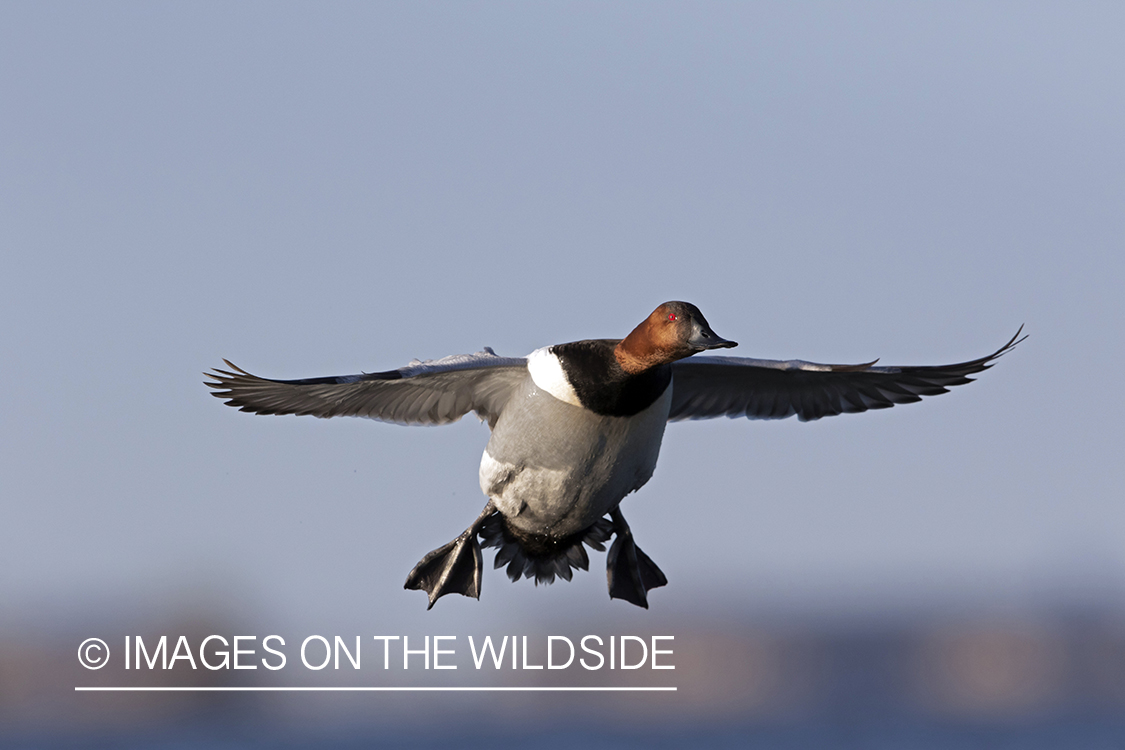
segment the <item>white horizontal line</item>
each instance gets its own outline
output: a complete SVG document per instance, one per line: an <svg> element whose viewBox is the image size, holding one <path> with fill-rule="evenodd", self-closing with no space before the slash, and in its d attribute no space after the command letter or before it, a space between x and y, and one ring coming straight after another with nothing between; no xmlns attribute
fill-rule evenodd
<svg viewBox="0 0 1125 750"><path fill-rule="evenodd" d="M196 686L172 687L164 686L152 687L100 686L94 687L76 686L74 690L80 692L659 692L673 692L678 690L675 686L665 687L514 687L392 687L388 686L370 687L326 687L304 686L256 687Z"/></svg>

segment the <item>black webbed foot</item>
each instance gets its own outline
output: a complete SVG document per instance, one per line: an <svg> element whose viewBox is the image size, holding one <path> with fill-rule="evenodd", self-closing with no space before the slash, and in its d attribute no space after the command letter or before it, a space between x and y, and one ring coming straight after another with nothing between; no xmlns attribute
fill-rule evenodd
<svg viewBox="0 0 1125 750"><path fill-rule="evenodd" d="M630 530L619 509L615 508L611 513L616 537L607 556L607 579L610 597L625 600L635 605L647 609L647 591L667 584L667 579L653 561L635 544Z"/></svg>
<svg viewBox="0 0 1125 750"><path fill-rule="evenodd" d="M428 609L432 608L437 599L446 594L455 593L479 599L483 567L482 552L477 536L485 520L496 511L491 500L476 521L464 532L451 542L427 554L408 575L404 588L426 591L429 597Z"/></svg>

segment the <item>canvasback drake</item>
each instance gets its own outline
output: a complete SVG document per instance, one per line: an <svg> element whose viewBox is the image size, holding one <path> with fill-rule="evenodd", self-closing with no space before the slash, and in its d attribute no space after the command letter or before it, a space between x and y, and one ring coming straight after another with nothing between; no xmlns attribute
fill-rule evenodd
<svg viewBox="0 0 1125 750"><path fill-rule="evenodd" d="M607 556L608 595L647 608L647 591L668 583L663 573L636 545L619 506L625 496L643 486L653 474L667 422L715 417L781 419L795 415L802 421L913 402L967 382L1020 342L1020 331L994 354L958 364L927 366L826 365L797 360L783 361L693 355L706 350L734 347L736 343L716 336L697 306L676 300L662 304L624 339L585 340L545 347L519 358L499 357L489 348L472 355L457 355L376 373L292 380L261 379L224 360L230 369L206 373L212 394L244 412L272 415L355 416L402 424L448 424L473 411L490 426L491 434L479 467L480 487L489 500L479 516L458 538L426 555L408 575L405 588L426 591L431 608L439 597L454 592L479 599L483 564L481 545L498 548L494 567L505 566L512 582L525 576L549 584L557 576L570 581L573 569L589 569L585 545L602 552L611 536L615 537Z"/></svg>

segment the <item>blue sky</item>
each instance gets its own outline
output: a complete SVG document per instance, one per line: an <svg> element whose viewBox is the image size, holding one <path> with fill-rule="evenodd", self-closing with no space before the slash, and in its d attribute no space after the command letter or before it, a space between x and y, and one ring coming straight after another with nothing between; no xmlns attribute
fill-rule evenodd
<svg viewBox="0 0 1125 750"><path fill-rule="evenodd" d="M1125 14L1116 4L333 4L114 4L5 4L0 11L0 290L4 399L0 454L5 522L0 528L0 617L21 623L48 621L60 610L145 612L215 600L256 622L461 628L536 621L655 623L682 612L872 611L946 603L1024 607L1066 596L1117 607L1125 593L1124 410L1112 377L1125 369L1122 345L1125 209L1125 62L1119 34ZM432 612L401 583L416 560L472 522L483 503L475 474L488 429L471 419L450 428L404 428L361 420L255 417L224 407L203 389L201 371L228 359L262 376L301 377L378 370L489 346L508 356L571 339L623 336L662 300L691 300L742 356L937 365L992 352L1024 323L1030 338L974 384L920 404L812 423L720 421L670 425L655 478L623 506L640 544L670 577L646 614L607 599L602 569L544 589L487 572L481 602L442 600Z"/></svg>

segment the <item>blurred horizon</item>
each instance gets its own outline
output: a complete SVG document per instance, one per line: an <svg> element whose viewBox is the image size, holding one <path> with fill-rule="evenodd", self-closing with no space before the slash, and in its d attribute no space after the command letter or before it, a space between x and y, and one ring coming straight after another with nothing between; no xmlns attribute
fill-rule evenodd
<svg viewBox="0 0 1125 750"><path fill-rule="evenodd" d="M438 744L469 729L482 746L499 736L535 731L565 742L585 733L630 742L669 742L668 732L684 741L736 742L737 737L806 742L811 731L820 746L848 746L844 736L875 743L918 732L922 748L986 741L991 732L1022 743L1054 733L1080 744L1116 737L1125 727L1125 613L1074 605L1038 612L959 611L847 620L800 615L786 617L680 612L656 628L609 620L595 628L600 634L674 634L667 659L675 670L538 672L486 665L475 669L464 633L442 647L455 649L456 671L426 671L416 655L408 672L400 669L398 644L391 650L390 671L382 669L382 647L369 636L394 632L380 622L322 632L330 640L340 634L349 650L362 637L362 670L345 661L316 672L290 664L278 672L190 669L184 660L168 669L122 670L121 635L145 638L147 659L160 635L168 636L168 654L182 635L195 651L206 635L259 635L251 661L262 655L261 637L278 631L232 611L199 607L174 612L118 613L93 625L117 655L107 670L87 671L74 664L74 647L91 629L75 626L44 632L6 628L0 637L0 720L11 742L29 735L40 748L96 739L109 745L176 746L188 736L205 745L253 733L253 746L288 746L313 741L337 748L375 739ZM72 693L73 686L268 686L675 686L674 694L348 693ZM586 632L578 622L523 622L513 630L530 637L533 663L543 663L546 635L565 635L577 643ZM290 628L281 630L290 662L304 633ZM422 628L406 636L430 635L438 631Z"/></svg>

